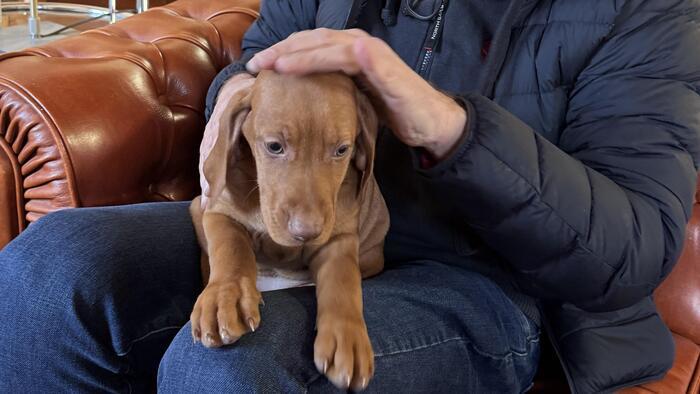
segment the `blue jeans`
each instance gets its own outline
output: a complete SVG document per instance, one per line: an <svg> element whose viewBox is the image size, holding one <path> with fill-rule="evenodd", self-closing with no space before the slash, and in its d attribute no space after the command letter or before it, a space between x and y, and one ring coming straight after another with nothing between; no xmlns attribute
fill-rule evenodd
<svg viewBox="0 0 700 394"><path fill-rule="evenodd" d="M159 393L282 392L332 392L337 390L315 369L312 354L315 316L314 288L300 288L263 293L266 304L261 308L262 322L258 330L241 338L236 344L220 349L208 349L192 342L188 318L201 286L199 250L185 203L158 203L119 207L66 210L49 215L35 223L0 252L0 393L42 392L153 392L157 380ZM491 280L467 270L431 261L417 261L392 267L363 283L365 317L375 355L376 374L367 391L384 393L435 392L523 392L529 387L536 371L539 353L539 331Z"/></svg>

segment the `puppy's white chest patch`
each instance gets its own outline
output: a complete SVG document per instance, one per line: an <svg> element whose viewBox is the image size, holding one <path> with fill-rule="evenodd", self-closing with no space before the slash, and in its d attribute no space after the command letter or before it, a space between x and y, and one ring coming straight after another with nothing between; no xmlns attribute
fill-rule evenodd
<svg viewBox="0 0 700 394"><path fill-rule="evenodd" d="M313 285L311 275L306 265L303 260L303 247L295 248L285 247L277 244L265 233L256 233L252 234L253 247L256 257L258 271L257 286L259 291L268 291L296 287Z"/></svg>
<svg viewBox="0 0 700 394"><path fill-rule="evenodd" d="M269 291L296 287L309 286L313 286L314 284L311 278L310 272L307 270L293 272L293 277L286 272L271 268L266 268L258 265L257 287L260 292Z"/></svg>

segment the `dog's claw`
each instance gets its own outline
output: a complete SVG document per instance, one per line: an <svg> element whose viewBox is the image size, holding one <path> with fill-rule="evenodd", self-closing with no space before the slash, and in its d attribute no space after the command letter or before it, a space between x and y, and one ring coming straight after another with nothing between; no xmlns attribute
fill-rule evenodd
<svg viewBox="0 0 700 394"><path fill-rule="evenodd" d="M351 377L348 375L346 375L345 378L345 387L350 387L351 381Z"/></svg>
<svg viewBox="0 0 700 394"><path fill-rule="evenodd" d="M207 333L205 337L208 344L210 345L214 345L215 342L214 339L213 335L211 333Z"/></svg>
<svg viewBox="0 0 700 394"><path fill-rule="evenodd" d="M367 378L362 378L361 385L362 389L366 388L367 386Z"/></svg>
<svg viewBox="0 0 700 394"><path fill-rule="evenodd" d="M220 332L220 336L224 344L229 344L231 343L233 338L230 335L226 329L221 329Z"/></svg>
<svg viewBox="0 0 700 394"><path fill-rule="evenodd" d="M254 320L251 318L249 318L248 321L249 326L251 330L251 332L255 332L255 327Z"/></svg>
<svg viewBox="0 0 700 394"><path fill-rule="evenodd" d="M328 370L328 361L326 361L328 360L324 361L323 368L323 373L326 374Z"/></svg>

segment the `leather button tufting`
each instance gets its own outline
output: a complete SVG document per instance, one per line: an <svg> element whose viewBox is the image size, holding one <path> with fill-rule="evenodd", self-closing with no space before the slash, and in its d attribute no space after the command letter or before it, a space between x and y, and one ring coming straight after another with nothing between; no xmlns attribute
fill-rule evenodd
<svg viewBox="0 0 700 394"><path fill-rule="evenodd" d="M115 24L0 57L0 104L6 129L0 133L9 144L2 151L0 182L7 192L0 199L8 206L0 211L0 248L23 229L25 221L34 221L49 212L66 207L113 205L176 199L190 199L198 193L197 150L204 128L203 110L207 89L217 72L240 55L240 43L244 33L257 16L258 0L180 0L119 21Z"/></svg>

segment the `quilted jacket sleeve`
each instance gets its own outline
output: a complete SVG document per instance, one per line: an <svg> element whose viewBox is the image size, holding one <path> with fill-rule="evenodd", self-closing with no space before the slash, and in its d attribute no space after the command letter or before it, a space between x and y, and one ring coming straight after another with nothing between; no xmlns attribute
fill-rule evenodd
<svg viewBox="0 0 700 394"><path fill-rule="evenodd" d="M696 48L700 38L697 9L687 9L689 2L673 2L683 5L658 9L628 9L623 12L610 35L580 74L570 96L566 127L556 147L494 102L478 95L465 97L470 119L468 136L452 157L423 174L456 190L449 196L462 219L511 265L525 291L541 298L570 302L589 311L613 310L630 305L651 293L673 266L683 246L685 224L689 218L695 189L697 161L700 156L700 51Z"/></svg>

